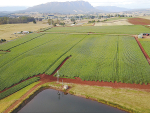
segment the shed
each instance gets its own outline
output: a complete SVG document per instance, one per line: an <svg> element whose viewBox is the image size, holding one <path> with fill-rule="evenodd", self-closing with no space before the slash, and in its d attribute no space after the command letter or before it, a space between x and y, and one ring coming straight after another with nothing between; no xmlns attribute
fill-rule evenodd
<svg viewBox="0 0 150 113"><path fill-rule="evenodd" d="M21 33L26 34L30 33L28 32L30 31L24 31Z"/></svg>

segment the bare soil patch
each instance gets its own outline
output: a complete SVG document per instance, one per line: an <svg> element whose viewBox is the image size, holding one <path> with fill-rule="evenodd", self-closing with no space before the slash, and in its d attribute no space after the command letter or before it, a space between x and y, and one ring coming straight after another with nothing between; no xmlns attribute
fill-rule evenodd
<svg viewBox="0 0 150 113"><path fill-rule="evenodd" d="M150 20L141 18L130 18L129 17L128 22L135 25L150 25Z"/></svg>

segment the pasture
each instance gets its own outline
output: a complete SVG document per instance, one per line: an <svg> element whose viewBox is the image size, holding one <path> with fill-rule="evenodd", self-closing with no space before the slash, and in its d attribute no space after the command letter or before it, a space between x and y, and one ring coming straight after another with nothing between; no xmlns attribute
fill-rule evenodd
<svg viewBox="0 0 150 113"><path fill-rule="evenodd" d="M10 24L0 25L0 39L6 39L7 41L15 39L20 37L24 35L20 34L13 34L15 33L23 31L36 31L40 29L41 28L49 27L49 25L48 24L44 24L41 22L37 22L37 24L33 24L31 21L31 23L23 24Z"/></svg>

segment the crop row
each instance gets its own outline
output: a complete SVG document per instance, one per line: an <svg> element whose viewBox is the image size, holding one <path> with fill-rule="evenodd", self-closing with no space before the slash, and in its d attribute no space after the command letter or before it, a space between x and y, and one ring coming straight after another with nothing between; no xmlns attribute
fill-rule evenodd
<svg viewBox="0 0 150 113"><path fill-rule="evenodd" d="M64 64L60 70L60 75L63 76L67 76L71 78L75 77L79 77L83 80L106 81L110 82L110 81L114 82L115 81L125 83L146 83L144 84L150 83L150 79L149 77L150 71L150 67L149 65L133 37L112 36L106 36L95 35L91 36L88 36L83 42L79 44L68 53L72 55L71 59L70 59Z"/></svg>
<svg viewBox="0 0 150 113"><path fill-rule="evenodd" d="M150 58L150 41L141 41L141 43L146 52L149 56Z"/></svg>
<svg viewBox="0 0 150 113"><path fill-rule="evenodd" d="M57 60L61 61L61 62L66 58L62 59L65 54L86 36L82 35L65 35L57 34L59 35L53 34L47 34L43 36L27 43L12 49L12 52L8 53L5 55L0 57L1 60L5 60L0 63L1 68L0 69L0 78L1 76L0 82L1 86L0 88L1 92L2 90L11 86L19 82L35 75L42 74L47 71L49 72L53 72L56 68L54 70L53 65L55 65L55 67L59 66ZM7 59L4 58L8 57L7 58Z"/></svg>
<svg viewBox="0 0 150 113"><path fill-rule="evenodd" d="M13 41L8 42L3 45L2 43L0 46L0 50L9 50L20 45L28 42L41 36L42 35L44 34L37 34L33 33L35 34L30 34L26 36L19 38ZM5 45L5 46L4 47L4 45Z"/></svg>
<svg viewBox="0 0 150 113"><path fill-rule="evenodd" d="M32 78L21 83L5 91L1 93L0 94L0 99L2 99L16 92L29 85L39 80L39 78L37 77L33 77L35 78Z"/></svg>

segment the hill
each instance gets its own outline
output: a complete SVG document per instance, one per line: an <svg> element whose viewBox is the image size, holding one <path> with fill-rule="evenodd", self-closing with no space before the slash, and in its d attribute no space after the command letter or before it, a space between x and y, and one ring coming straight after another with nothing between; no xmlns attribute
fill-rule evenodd
<svg viewBox="0 0 150 113"><path fill-rule="evenodd" d="M58 13L71 14L69 13L73 14L86 13L97 12L100 10L95 9L89 2L81 1L74 1L70 2L50 2L45 4L41 4L36 6L31 7L24 11L27 12L33 12L48 13Z"/></svg>

